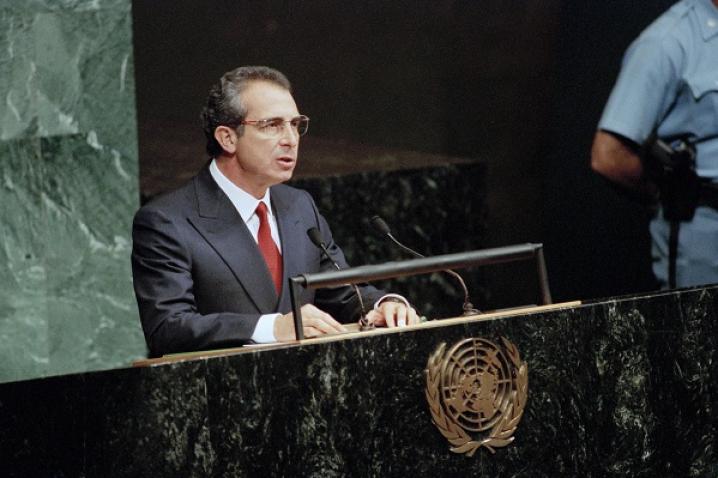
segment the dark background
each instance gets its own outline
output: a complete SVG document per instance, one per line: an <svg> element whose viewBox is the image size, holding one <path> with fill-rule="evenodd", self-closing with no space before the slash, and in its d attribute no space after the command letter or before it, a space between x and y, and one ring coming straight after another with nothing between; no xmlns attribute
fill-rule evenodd
<svg viewBox="0 0 718 478"><path fill-rule="evenodd" d="M172 187L194 174L206 160L198 116L209 86L228 70L244 64L265 64L283 71L293 83L300 110L312 118L310 135L303 140L298 178L389 168L414 168L459 158L486 163L489 172L485 187L488 200L487 247L527 242L543 242L554 300L589 299L651 289L647 212L595 176L589 169L590 147L596 125L619 68L621 56L632 39L673 2L535 0L409 1L334 1L138 0L133 3L133 14L142 197L146 199ZM524 280L515 273L496 277L496 287L510 291L512 281ZM383 150L392 152L401 161L382 166ZM422 238L408 235L405 241L422 250ZM379 158L371 164L357 160L369 156Z"/></svg>

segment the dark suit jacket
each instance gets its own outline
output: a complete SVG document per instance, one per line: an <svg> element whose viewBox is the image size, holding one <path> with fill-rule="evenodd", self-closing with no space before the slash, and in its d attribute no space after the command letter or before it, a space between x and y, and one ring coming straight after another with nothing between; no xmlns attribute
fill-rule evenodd
<svg viewBox="0 0 718 478"><path fill-rule="evenodd" d="M254 239L230 200L216 184L206 167L184 186L145 205L136 214L133 225L133 244L132 259L133 281L144 333L151 357L170 353L238 346L249 342L261 314L290 312L291 308L287 278L300 274L331 270L333 266L310 241L305 231L312 227L318 228L334 260L343 268L347 266L343 253L333 241L329 227L308 193L285 185L270 187L271 202L277 219L283 255L284 285L281 296L277 296L270 273ZM329 289L303 290L300 300L301 304L312 303L341 321L347 322L358 318L359 306L350 286ZM378 299L382 292L367 286L362 288L364 300L368 305Z"/></svg>

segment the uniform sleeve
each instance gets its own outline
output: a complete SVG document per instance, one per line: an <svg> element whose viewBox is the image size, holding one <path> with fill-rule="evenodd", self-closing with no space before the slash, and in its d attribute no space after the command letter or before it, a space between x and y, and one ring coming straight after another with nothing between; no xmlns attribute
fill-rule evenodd
<svg viewBox="0 0 718 478"><path fill-rule="evenodd" d="M678 89L678 74L681 54L679 49L668 38L648 37L640 37L626 52L618 78L609 98L598 126L600 130L614 133L640 144L645 141L667 113L675 99Z"/></svg>

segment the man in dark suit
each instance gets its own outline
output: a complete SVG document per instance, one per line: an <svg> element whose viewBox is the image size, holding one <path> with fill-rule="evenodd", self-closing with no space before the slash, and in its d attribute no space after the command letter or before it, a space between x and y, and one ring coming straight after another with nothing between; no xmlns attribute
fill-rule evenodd
<svg viewBox="0 0 718 478"><path fill-rule="evenodd" d="M332 269L332 264L308 238L306 230L318 228L334 260L342 267L347 267L343 254L334 242L328 225L307 193L281 184L291 178L297 160L299 139L307 130L309 118L299 114L288 80L278 71L265 67L240 67L225 74L211 90L202 116L208 152L213 159L188 184L145 205L136 214L133 226L133 281L144 332L151 356L180 352L237 346L245 344L293 340L294 332L287 277ZM361 313L356 296L350 286L304 291L300 298L304 335L310 337L346 331L337 318L344 322L355 320ZM392 327L419 322L417 314L403 298L364 285L362 292L364 301L376 304L366 317L376 325Z"/></svg>

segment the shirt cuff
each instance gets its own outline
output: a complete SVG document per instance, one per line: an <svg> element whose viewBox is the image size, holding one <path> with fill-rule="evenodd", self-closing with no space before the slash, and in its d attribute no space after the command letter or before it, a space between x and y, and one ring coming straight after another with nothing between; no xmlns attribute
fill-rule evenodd
<svg viewBox="0 0 718 478"><path fill-rule="evenodd" d="M378 310L381 303L386 300L389 300L397 302L401 302L405 304L407 308L411 307L407 299L400 295L391 293L383 296L377 300L374 304L374 310Z"/></svg>
<svg viewBox="0 0 718 478"><path fill-rule="evenodd" d="M274 322L282 315L277 313L275 314L267 314L260 316L253 333L251 337L252 341L259 344L272 343L277 341L274 335Z"/></svg>

